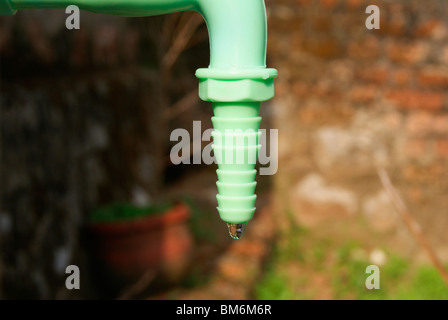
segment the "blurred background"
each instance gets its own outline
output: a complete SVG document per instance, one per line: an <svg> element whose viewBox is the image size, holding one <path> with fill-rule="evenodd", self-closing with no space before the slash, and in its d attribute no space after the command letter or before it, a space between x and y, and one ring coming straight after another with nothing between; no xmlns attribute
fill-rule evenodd
<svg viewBox="0 0 448 320"><path fill-rule="evenodd" d="M267 0L269 30L268 43L268 66L279 69L274 100L262 104L262 129L279 129L279 169L274 176L257 176L257 211L242 240L232 241L216 211L215 165L173 165L170 160L170 132L177 128L186 128L192 135L193 121L202 121L202 131L211 128L211 105L198 99L195 70L210 63L207 28L198 14L190 12L150 18L125 18L81 12L81 30L66 30L64 10L31 10L0 18L0 179L0 298L7 299L147 299L448 299L448 288L443 279L448 261L448 103L446 91L448 87L448 6L444 0L314 0ZM381 290L366 290L366 266L376 264L381 269ZM380 30L367 30L365 25L367 5L377 4L381 11ZM75 264L80 270L80 290L66 290L66 266ZM390 200L396 189L398 196Z"/></svg>

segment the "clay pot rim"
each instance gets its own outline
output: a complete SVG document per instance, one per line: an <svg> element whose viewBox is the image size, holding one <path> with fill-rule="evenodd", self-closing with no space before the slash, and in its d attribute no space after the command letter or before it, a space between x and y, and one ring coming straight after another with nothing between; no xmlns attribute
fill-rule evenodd
<svg viewBox="0 0 448 320"><path fill-rule="evenodd" d="M89 228L94 232L98 234L122 234L140 232L146 232L151 229L159 229L170 225L182 223L188 220L190 216L190 212L188 206L183 203L179 203L159 214L127 220L104 222L96 222L89 225Z"/></svg>

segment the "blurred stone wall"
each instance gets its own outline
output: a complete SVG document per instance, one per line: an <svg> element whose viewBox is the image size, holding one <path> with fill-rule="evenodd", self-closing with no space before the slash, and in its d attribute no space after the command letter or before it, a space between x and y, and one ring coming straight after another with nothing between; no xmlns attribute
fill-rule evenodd
<svg viewBox="0 0 448 320"><path fill-rule="evenodd" d="M162 20L142 18L125 18L81 12L81 30L67 30L64 23L67 16L63 10L34 10L19 12L16 16L0 17L0 93L0 149L1 202L0 207L0 298L44 298L95 297L95 279L90 276L87 255L89 244L83 242L83 231L90 211L100 205L112 202L125 201L144 205L158 199L163 190L163 173L168 159L169 143L168 124L161 119L161 93L157 62L165 48L151 39L148 29L160 26ZM193 70L208 63L208 51L200 49L203 54L181 56L175 72L169 99L175 100L198 87ZM70 263L81 267L81 292L65 289L65 269ZM185 122L177 121L176 126L186 126L194 116L189 114Z"/></svg>
<svg viewBox="0 0 448 320"><path fill-rule="evenodd" d="M320 226L324 223L331 224L339 220L347 221L347 229L351 218L362 220L373 234L388 235L392 240L385 245L401 244L406 253L415 254L416 245L393 208L378 179L375 167L384 167L428 237L442 257L448 259L448 236L445 230L448 222L448 95L448 27L447 23L448 7L445 0L384 0L270 0L269 5L269 26L268 53L270 65L279 69L274 104L275 127L279 129L279 170L275 178L278 205L293 214L303 225ZM365 27L366 7L372 4L379 6L381 11L380 30L369 30Z"/></svg>

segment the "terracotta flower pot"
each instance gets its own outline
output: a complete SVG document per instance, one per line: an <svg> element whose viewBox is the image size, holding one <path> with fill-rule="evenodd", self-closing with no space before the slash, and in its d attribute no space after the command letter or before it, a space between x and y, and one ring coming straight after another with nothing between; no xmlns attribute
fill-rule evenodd
<svg viewBox="0 0 448 320"><path fill-rule="evenodd" d="M188 207L183 204L178 204L162 213L120 221L98 222L90 225L96 244L96 254L108 273L121 282L129 282L135 280L148 270L153 270L157 273L158 277L162 277L171 282L179 280L188 266L193 246L192 236L187 224L190 214Z"/></svg>

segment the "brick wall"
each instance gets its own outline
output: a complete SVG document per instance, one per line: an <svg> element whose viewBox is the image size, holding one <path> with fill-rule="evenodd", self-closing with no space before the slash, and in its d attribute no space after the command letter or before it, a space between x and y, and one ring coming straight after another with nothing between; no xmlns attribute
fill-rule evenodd
<svg viewBox="0 0 448 320"><path fill-rule="evenodd" d="M376 166L385 167L413 213L442 256L448 257L447 236L445 229L448 218L448 98L446 91L448 84L448 26L446 22L448 7L443 0L418 1L308 0L268 0L270 24L268 46L270 65L279 69L274 105L275 127L279 128L280 148L279 172L276 176L277 202L286 210L292 210L299 221L311 225L325 221L334 223L335 219L350 217L365 221L370 231L390 236L397 241L388 242L391 246L401 240L408 253L415 249L415 242L408 235L383 190L376 174ZM378 5L381 11L380 30L367 30L365 8L371 4Z"/></svg>

